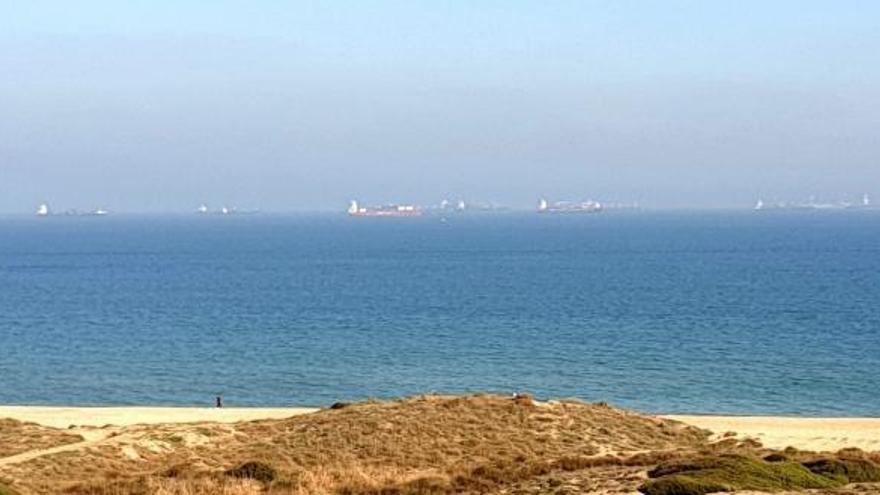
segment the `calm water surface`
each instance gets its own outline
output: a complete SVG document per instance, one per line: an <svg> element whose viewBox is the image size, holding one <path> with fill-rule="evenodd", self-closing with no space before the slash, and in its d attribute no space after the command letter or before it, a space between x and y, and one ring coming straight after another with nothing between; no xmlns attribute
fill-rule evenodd
<svg viewBox="0 0 880 495"><path fill-rule="evenodd" d="M45 404L207 404L221 392L229 405L320 405L335 401L430 392L530 391L541 397L580 397L655 412L779 413L837 415L880 415L880 211L780 213L614 213L571 217L516 214L409 219L350 219L340 215L220 217L1 218L0 223L0 403Z"/></svg>

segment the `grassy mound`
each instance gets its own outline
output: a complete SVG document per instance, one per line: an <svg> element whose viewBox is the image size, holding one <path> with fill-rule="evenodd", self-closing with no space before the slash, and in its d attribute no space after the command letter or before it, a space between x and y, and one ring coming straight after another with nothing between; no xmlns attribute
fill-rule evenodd
<svg viewBox="0 0 880 495"><path fill-rule="evenodd" d="M14 491L6 485L2 483L0 483L0 495L17 495L17 492Z"/></svg>
<svg viewBox="0 0 880 495"><path fill-rule="evenodd" d="M793 462L769 462L753 457L738 455L726 455L715 457L705 457L684 461L678 461L662 464L648 473L652 479L638 489L646 495L705 495L710 493L740 490L756 490L773 492L787 490L834 488L846 484L839 479L830 478L813 472L801 464Z"/></svg>

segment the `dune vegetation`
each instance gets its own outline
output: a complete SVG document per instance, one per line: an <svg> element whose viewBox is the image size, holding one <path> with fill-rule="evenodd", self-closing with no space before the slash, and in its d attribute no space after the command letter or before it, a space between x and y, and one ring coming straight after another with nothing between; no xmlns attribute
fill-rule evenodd
<svg viewBox="0 0 880 495"><path fill-rule="evenodd" d="M0 457L0 481L22 495L53 493L94 495L199 494L244 494L435 495L458 493L515 494L634 493L637 489L649 495L703 495L712 491L765 490L772 492L810 488L833 491L851 482L880 482L875 457L856 450L834 456L794 451L772 452L753 442L729 438L714 442L709 432L679 423L596 404L573 401L536 402L527 396L516 398L480 395L463 397L423 396L393 401L373 401L325 409L319 412L285 419L222 424L218 423L170 424L96 428L80 446L5 465Z"/></svg>
<svg viewBox="0 0 880 495"><path fill-rule="evenodd" d="M774 492L785 490L836 488L849 482L830 478L812 472L800 463L791 461L769 462L762 459L744 455L719 455L721 456L702 457L662 464L648 473L652 479L639 489L647 495L704 495L709 493L724 492L739 490L757 490Z"/></svg>
<svg viewBox="0 0 880 495"><path fill-rule="evenodd" d="M48 448L80 442L84 439L81 436L58 429L44 427L36 424L23 422L11 419L0 418L0 458L7 457L29 451ZM2 487L0 487L0 495L2 495Z"/></svg>

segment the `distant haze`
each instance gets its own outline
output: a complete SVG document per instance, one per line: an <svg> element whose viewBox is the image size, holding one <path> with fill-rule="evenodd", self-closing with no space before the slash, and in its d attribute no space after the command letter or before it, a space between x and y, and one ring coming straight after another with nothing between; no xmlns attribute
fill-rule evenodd
<svg viewBox="0 0 880 495"><path fill-rule="evenodd" d="M233 1L77 2L36 0L5 5L0 25L0 212L28 212L45 200L60 209L105 207L117 211L191 211L201 203L278 210L344 209L352 197L365 203L438 202L445 197L529 207L540 197L637 202L650 207L749 207L755 200L856 199L865 191L880 198L880 3L872 1L558 1L340 2Z"/></svg>

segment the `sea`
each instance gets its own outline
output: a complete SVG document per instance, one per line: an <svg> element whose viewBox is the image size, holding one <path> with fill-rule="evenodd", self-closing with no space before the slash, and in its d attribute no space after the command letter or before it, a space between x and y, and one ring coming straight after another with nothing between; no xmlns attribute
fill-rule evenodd
<svg viewBox="0 0 880 495"><path fill-rule="evenodd" d="M342 214L209 216L0 217L0 404L61 405L211 405L218 394L228 406L320 406L338 402L434 393L530 393L541 399L578 398L654 413L788 414L810 416L880 416L880 211L640 211L577 215L514 213L427 215L420 218L350 218Z"/></svg>

